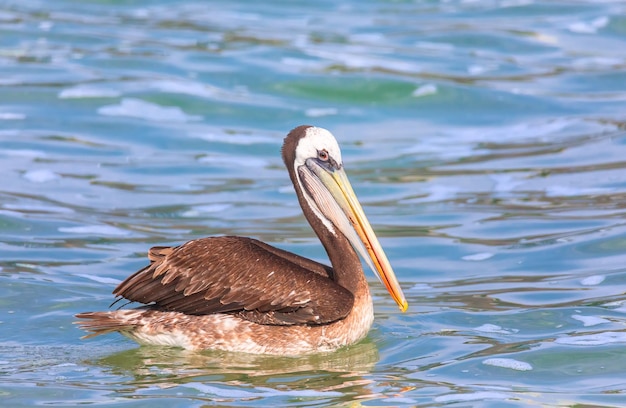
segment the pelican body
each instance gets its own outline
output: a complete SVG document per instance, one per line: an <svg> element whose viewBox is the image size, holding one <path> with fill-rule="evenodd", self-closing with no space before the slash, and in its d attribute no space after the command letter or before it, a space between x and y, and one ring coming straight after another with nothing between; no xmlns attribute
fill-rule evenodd
<svg viewBox="0 0 626 408"><path fill-rule="evenodd" d="M408 305L391 267L354 193L343 168L340 149L333 135L325 129L309 126L301 126L292 130L284 140L282 155L304 214L326 250L332 267L274 247L254 239L235 236L210 237L193 240L177 247L153 247L149 252L150 264L124 280L113 292L118 298L146 304L140 308L77 314L79 327L91 333L87 337L118 331L141 344L172 346L195 350L212 349L260 354L297 355L331 351L357 342L366 336L374 320L372 300L357 251L377 275L401 310L405 311Z"/></svg>

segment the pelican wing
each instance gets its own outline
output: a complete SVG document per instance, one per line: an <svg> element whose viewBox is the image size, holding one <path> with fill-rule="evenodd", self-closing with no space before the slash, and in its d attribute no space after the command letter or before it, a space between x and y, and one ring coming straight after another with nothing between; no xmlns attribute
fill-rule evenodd
<svg viewBox="0 0 626 408"><path fill-rule="evenodd" d="M325 324L344 318L353 306L354 296L346 289L338 285L331 279L332 268L252 239L240 237L213 237L190 241L178 247L156 247L151 249L149 256L152 263L128 278L112 292L118 296L165 310L197 315L220 313L233 313L256 323L280 325L305 324Z"/></svg>

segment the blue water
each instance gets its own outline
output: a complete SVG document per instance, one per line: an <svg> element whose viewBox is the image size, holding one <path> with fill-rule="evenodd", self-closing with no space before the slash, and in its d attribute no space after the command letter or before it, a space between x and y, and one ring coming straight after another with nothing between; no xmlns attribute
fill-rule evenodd
<svg viewBox="0 0 626 408"><path fill-rule="evenodd" d="M0 398L2 406L80 405L151 407L230 406L626 406L626 3L619 1L326 1L202 2L155 0L119 1L0 1ZM341 142L346 170L406 292L411 309L403 315L370 273L377 322L365 342L329 355L300 358L268 358L140 346L116 334L84 341L72 321L76 312L108 309L115 285L145 264L147 248L215 234L249 235L323 262L326 256L301 214L279 154L283 135L300 123L328 127Z"/></svg>

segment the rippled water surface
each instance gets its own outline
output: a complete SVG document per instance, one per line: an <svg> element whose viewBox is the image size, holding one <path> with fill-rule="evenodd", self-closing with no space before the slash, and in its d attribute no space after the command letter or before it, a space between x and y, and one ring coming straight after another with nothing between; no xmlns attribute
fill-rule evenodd
<svg viewBox="0 0 626 408"><path fill-rule="evenodd" d="M214 405L239 406L583 406L626 406L626 4L621 1L325 1L201 2L154 0L50 1L0 1L0 396L3 406L73 405L179 407ZM141 347L117 334L81 341L81 333L72 323L75 312L108 309L114 285L144 264L146 252L151 245L172 245L211 234L249 235L321 261L326 256L301 214L279 154L282 138L291 128L303 123L328 127L341 141L346 169L408 296L410 310L403 315L370 273L377 317L366 341L333 354L303 358L268 358Z"/></svg>

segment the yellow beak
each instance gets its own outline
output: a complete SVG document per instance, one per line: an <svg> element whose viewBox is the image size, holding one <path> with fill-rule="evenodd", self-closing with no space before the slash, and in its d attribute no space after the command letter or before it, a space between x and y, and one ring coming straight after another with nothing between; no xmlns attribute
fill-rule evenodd
<svg viewBox="0 0 626 408"><path fill-rule="evenodd" d="M303 167L310 171L301 173L306 177L306 184L313 187L307 189L322 214L338 229L342 232L371 268L403 312L408 309L408 304L391 266L355 194L343 168L331 168L319 165L315 159L309 159Z"/></svg>

